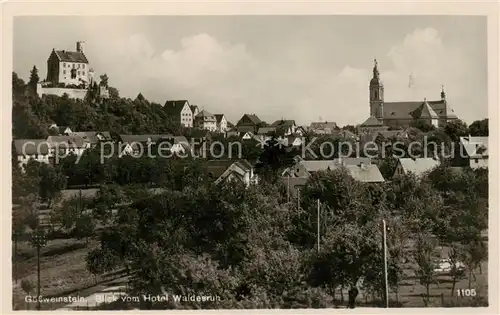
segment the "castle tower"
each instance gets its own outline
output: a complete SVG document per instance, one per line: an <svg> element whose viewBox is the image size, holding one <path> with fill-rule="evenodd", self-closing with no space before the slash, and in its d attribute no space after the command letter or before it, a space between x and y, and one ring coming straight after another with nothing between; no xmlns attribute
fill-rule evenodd
<svg viewBox="0 0 500 315"><path fill-rule="evenodd" d="M374 61L373 76L370 82L369 88L370 96L370 116L374 116L378 118L382 118L383 116L384 88L380 76L378 69L378 64L376 58Z"/></svg>
<svg viewBox="0 0 500 315"><path fill-rule="evenodd" d="M84 49L85 43L84 41L80 41L76 42L76 51L82 53L84 53Z"/></svg>

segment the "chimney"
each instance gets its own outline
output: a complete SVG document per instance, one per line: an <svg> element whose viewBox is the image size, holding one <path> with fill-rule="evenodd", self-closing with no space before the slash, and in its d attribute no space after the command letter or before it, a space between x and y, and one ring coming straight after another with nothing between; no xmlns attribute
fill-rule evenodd
<svg viewBox="0 0 500 315"><path fill-rule="evenodd" d="M77 52L84 53L84 43L86 42L82 41L78 41L77 43L76 41L76 50Z"/></svg>

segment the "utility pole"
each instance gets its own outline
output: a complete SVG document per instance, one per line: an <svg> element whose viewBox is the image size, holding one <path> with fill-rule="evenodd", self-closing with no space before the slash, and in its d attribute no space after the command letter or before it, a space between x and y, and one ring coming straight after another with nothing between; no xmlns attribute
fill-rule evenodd
<svg viewBox="0 0 500 315"><path fill-rule="evenodd" d="M46 244L46 236L44 230L38 226L37 230L34 231L32 235L32 244L35 248L36 246L37 258L37 310L41 310L40 295L41 291L40 260L40 253L41 247L45 246Z"/></svg>
<svg viewBox="0 0 500 315"><path fill-rule="evenodd" d="M297 210L300 210L300 188L297 188Z"/></svg>
<svg viewBox="0 0 500 315"><path fill-rule="evenodd" d="M317 199L317 248L319 254L320 248L320 201L321 200Z"/></svg>
<svg viewBox="0 0 500 315"><path fill-rule="evenodd" d="M384 270L384 284L385 288L384 292L385 292L384 296L385 300L385 307L389 309L389 294L388 285L387 256L387 236L386 234L387 230L386 225L386 221L382 219L383 227L383 250Z"/></svg>
<svg viewBox="0 0 500 315"><path fill-rule="evenodd" d="M287 177L287 202L290 202L290 175L288 172Z"/></svg>

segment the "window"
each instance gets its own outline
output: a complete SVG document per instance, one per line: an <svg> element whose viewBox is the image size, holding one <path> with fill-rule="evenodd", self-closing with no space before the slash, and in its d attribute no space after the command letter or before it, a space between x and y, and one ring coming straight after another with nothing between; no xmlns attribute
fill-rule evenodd
<svg viewBox="0 0 500 315"><path fill-rule="evenodd" d="M77 74L80 75L80 71L77 71Z"/></svg>
<svg viewBox="0 0 500 315"><path fill-rule="evenodd" d="M63 74L66 74L66 70L63 70Z"/></svg>
<svg viewBox="0 0 500 315"><path fill-rule="evenodd" d="M82 75L85 75L85 71L82 71Z"/></svg>
<svg viewBox="0 0 500 315"><path fill-rule="evenodd" d="M476 158L475 157L474 161L477 165L478 162L478 159Z"/></svg>
<svg viewBox="0 0 500 315"><path fill-rule="evenodd" d="M75 64L72 64L72 68L75 69Z"/></svg>
<svg viewBox="0 0 500 315"><path fill-rule="evenodd" d="M63 67L66 67L66 63L63 63Z"/></svg>
<svg viewBox="0 0 500 315"><path fill-rule="evenodd" d="M83 64L83 69L85 69L85 64Z"/></svg>

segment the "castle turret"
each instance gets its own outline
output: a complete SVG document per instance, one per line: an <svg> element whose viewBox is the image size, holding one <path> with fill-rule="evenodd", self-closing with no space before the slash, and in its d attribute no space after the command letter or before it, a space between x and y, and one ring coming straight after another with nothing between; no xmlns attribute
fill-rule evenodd
<svg viewBox="0 0 500 315"><path fill-rule="evenodd" d="M84 53L84 48L85 42L83 41L80 41L76 42L76 51L82 53Z"/></svg>
<svg viewBox="0 0 500 315"><path fill-rule="evenodd" d="M441 88L442 86L441 95L441 99L442 101L446 101L446 95L444 90L444 86L442 84Z"/></svg>

